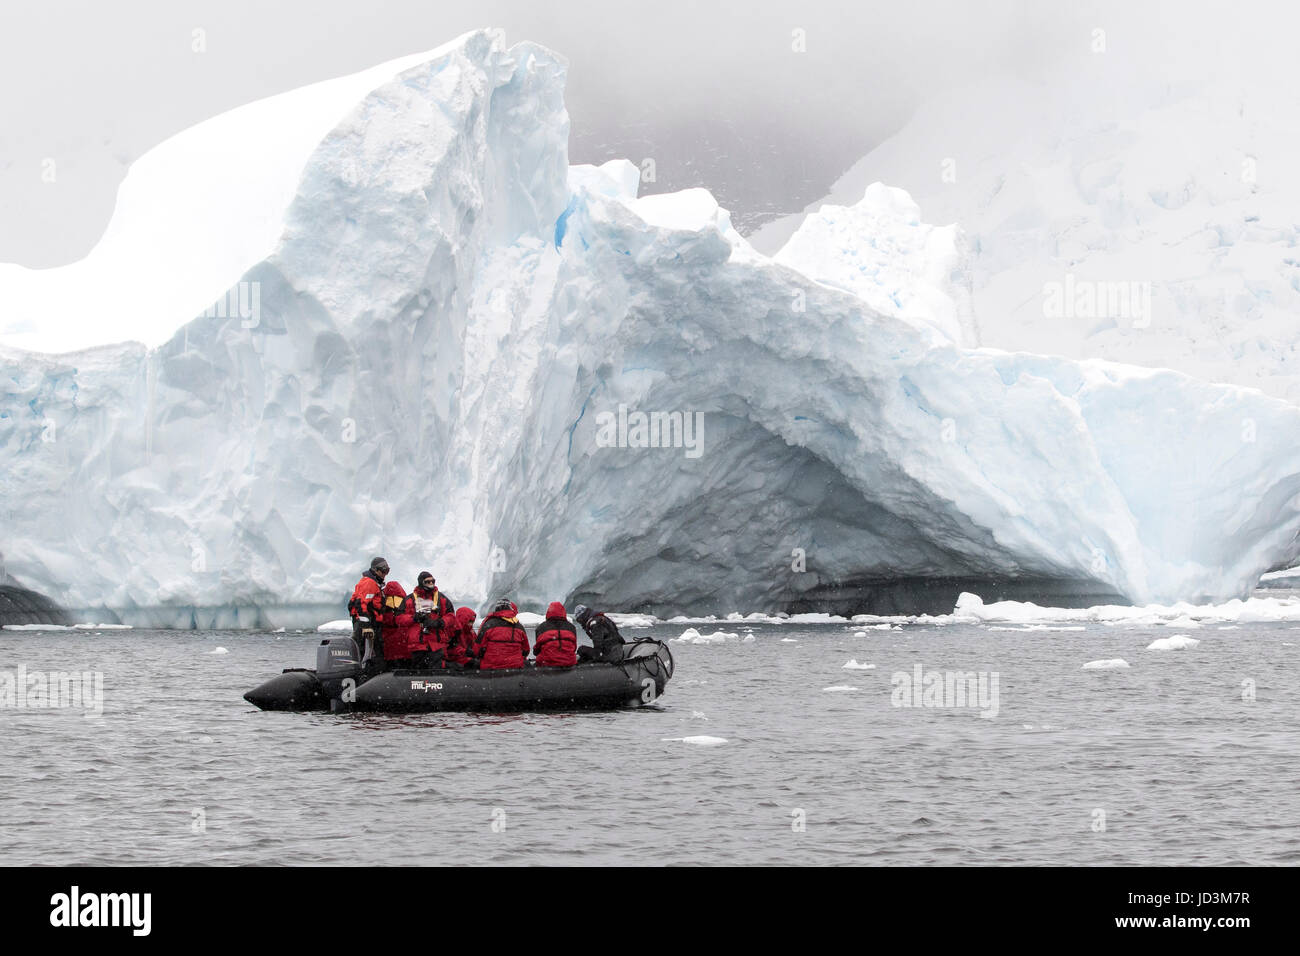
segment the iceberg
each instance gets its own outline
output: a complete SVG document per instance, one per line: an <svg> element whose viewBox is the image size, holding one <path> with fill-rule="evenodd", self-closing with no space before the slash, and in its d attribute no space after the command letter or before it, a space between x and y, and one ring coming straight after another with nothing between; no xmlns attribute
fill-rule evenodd
<svg viewBox="0 0 1300 956"><path fill-rule="evenodd" d="M1265 570L1295 562L1300 521L1300 408L1247 388L1206 383L1177 372L973 347L960 235L924 225L906 193L868 189L859 204L827 210L783 256L755 252L705 189L638 198L639 170L623 159L598 167L568 165L563 59L542 47L479 30L435 51L330 87L333 98L290 146L266 135L275 222L213 220L239 248L185 288L203 301L169 298L136 327L128 307L57 343L81 351L25 351L32 329L60 329L67 301L31 296L29 281L0 271L0 315L27 308L29 325L0 335L0 502L8 573L87 617L158 626L311 627L336 618L365 560L383 552L401 581L428 567L458 604L505 596L537 609L556 599L663 616L741 607L821 614L950 608L961 590L1165 604L1243 599ZM296 121L298 93L257 104L244 138L239 110L209 122L254 150L264 130ZM164 254L153 241L127 256L131 223L114 221L114 283L149 285ZM192 153L163 146L134 167L183 196ZM167 256L208 256L188 226ZM160 317L184 306L169 337L159 337ZM78 294L94 298L98 273L83 273Z"/></svg>

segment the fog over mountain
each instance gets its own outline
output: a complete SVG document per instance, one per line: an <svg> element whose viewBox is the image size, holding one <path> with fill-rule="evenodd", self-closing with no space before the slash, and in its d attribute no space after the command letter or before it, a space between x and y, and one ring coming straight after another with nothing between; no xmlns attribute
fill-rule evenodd
<svg viewBox="0 0 1300 956"><path fill-rule="evenodd" d="M616 157L654 160L655 181L642 184L645 194L702 185L714 192L744 234L777 214L794 212L826 193L843 172L903 124L921 102L996 70L1031 77L1090 51L1094 28L1106 29L1110 57L1149 63L1173 76L1220 68L1227 45L1249 51L1289 32L1267 29L1240 4L1228 15L1207 5L1147 4L1137 13L1118 3L1078 4L1060 10L1026 2L965 3L954 0L914 3L663 2L642 7L572 2L378 0L361 8L339 0L276 3L144 0L125 9L91 2L6 4L0 34L0 83L10 93L0 100L0 259L39 269L82 258L103 234L126 166L160 141L211 116L254 100L432 48L472 28L500 25L513 40L533 40L563 53L570 63L567 98L571 119L571 161L598 163ZM1252 56L1231 57L1235 69Z"/></svg>

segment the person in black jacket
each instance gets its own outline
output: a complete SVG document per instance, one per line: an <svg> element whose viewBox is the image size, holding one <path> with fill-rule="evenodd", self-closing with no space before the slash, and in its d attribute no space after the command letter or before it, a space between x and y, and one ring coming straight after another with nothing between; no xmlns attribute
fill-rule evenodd
<svg viewBox="0 0 1300 956"><path fill-rule="evenodd" d="M577 605L574 617L592 641L593 647L582 646L577 649L578 661L620 662L623 658L623 646L625 642L613 621L602 612L593 612L584 605Z"/></svg>

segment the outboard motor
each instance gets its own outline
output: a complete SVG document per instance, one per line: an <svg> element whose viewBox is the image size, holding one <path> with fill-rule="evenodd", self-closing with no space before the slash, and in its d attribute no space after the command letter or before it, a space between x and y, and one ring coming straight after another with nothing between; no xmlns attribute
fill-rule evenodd
<svg viewBox="0 0 1300 956"><path fill-rule="evenodd" d="M346 710L355 698L355 691L361 680L362 670L360 656L356 642L349 636L335 636L322 640L317 649L316 677L330 703L331 711Z"/></svg>

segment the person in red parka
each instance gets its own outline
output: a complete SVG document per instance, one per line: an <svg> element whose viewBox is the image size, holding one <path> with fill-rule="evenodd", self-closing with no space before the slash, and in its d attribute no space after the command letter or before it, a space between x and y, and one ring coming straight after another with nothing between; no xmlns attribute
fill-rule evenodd
<svg viewBox="0 0 1300 956"><path fill-rule="evenodd" d="M529 653L529 644L526 629L517 620L518 608L511 602L503 600L497 603L480 628L476 645L476 656L481 670L523 668Z"/></svg>
<svg viewBox="0 0 1300 956"><path fill-rule="evenodd" d="M381 617L383 654L386 669L392 669L396 666L409 665L412 653L420 642L420 626L415 620L412 601L398 581L388 581L383 587L383 610Z"/></svg>
<svg viewBox="0 0 1300 956"><path fill-rule="evenodd" d="M376 555L355 586L347 607L353 624L353 639L356 643L358 651L363 657L363 665L368 675L378 671L380 648L380 620L383 610L383 589L386 577L390 569L386 559Z"/></svg>
<svg viewBox="0 0 1300 956"><path fill-rule="evenodd" d="M445 660L448 666L464 668L472 658L476 641L474 625L476 614L470 607L459 607L454 614L444 615L444 632L447 636L447 644L445 654Z"/></svg>
<svg viewBox="0 0 1300 956"><path fill-rule="evenodd" d="M552 602L548 607L545 620L536 627L534 637L534 652L537 665L549 667L574 667L577 662L577 638L575 626L568 621L565 609L561 602Z"/></svg>

